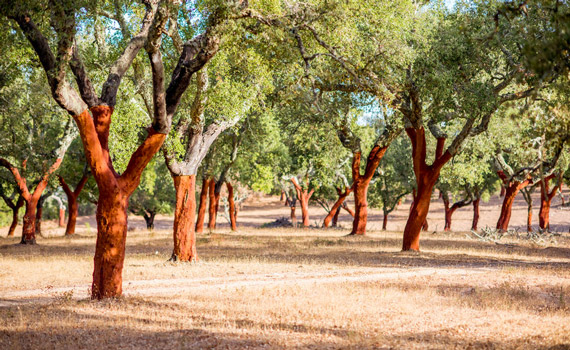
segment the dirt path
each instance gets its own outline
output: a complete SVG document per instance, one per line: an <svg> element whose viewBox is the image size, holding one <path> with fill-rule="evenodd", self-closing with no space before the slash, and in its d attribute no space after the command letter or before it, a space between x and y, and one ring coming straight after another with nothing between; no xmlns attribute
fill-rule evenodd
<svg viewBox="0 0 570 350"><path fill-rule="evenodd" d="M297 272L262 274L240 274L226 277L171 279L161 279L124 281L125 291L124 296L172 296L190 291L225 291L233 289L265 286L286 285L301 285L329 283L350 283L369 282L428 276L446 276L451 275L462 276L485 273L491 270L487 268L456 269L452 268L415 268L411 269L385 268L365 268L361 269L341 269L312 272ZM0 294L0 307L24 303L48 303L58 298L70 298L78 300L88 298L89 284L70 287L35 289L10 292Z"/></svg>

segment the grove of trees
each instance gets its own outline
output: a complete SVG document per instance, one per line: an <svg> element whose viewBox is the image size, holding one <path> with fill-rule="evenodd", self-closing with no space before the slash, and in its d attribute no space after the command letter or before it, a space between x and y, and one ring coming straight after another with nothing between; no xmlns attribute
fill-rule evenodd
<svg viewBox="0 0 570 350"><path fill-rule="evenodd" d="M196 234L216 228L216 215L226 215L232 230L239 230L239 205L254 192L280 195L291 209L291 224L303 228L337 226L339 215L352 215L351 236L366 235L369 206L382 209L385 230L390 216L406 195L413 198L402 238L402 250L420 250L420 238L434 194L439 194L445 209L445 230L451 230L454 211L472 205L472 230L479 229L479 205L504 188L503 202L496 230L508 231L513 201L521 190L529 205L528 229L532 231L532 191L540 191L539 228L548 232L551 201L570 180L570 4L562 0L510 1L429 1L311 0L303 2L224 0L24 0L16 2L0 0L0 171L1 221L12 224L8 234L12 236L24 207L21 244L35 244L44 202L49 198L66 199L57 207L68 212L65 235L73 235L81 207L96 207L97 234L92 285L93 300L121 296L128 213L142 216L151 231L157 214L173 214L173 240L171 261L190 262L198 258ZM329 213L322 223L311 222L310 203L318 204ZM301 208L301 219L297 222L296 209Z"/></svg>

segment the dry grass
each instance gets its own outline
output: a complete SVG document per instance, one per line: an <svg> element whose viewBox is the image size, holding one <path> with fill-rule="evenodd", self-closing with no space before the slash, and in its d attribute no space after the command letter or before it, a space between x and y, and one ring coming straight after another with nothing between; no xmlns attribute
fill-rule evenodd
<svg viewBox="0 0 570 350"><path fill-rule="evenodd" d="M520 242L506 246L470 240L460 233L424 235L421 254L399 252L401 236L396 232L373 232L365 238L344 237L347 231L337 230L248 229L238 234L222 233L201 236L198 243L201 262L194 264L167 264L171 248L170 231L140 232L129 232L124 278L125 297L115 301L93 302L87 299L94 246L94 234L84 234L69 238L40 239L36 247L17 246L17 239L0 240L0 349L82 348L211 348L222 349L245 348L440 348L530 348L570 349L570 238L563 236L556 247L539 247Z"/></svg>

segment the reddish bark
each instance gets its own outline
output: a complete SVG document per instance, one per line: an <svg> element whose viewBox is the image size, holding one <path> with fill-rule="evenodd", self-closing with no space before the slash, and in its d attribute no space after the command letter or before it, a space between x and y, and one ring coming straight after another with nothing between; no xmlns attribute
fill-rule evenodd
<svg viewBox="0 0 570 350"><path fill-rule="evenodd" d="M454 212L458 209L466 206L472 203L468 200L464 200L453 203L450 208L449 197L447 193L443 193L443 191L440 191L440 197L443 200L444 204L445 220L444 231L450 231L451 229L452 216Z"/></svg>
<svg viewBox="0 0 570 350"><path fill-rule="evenodd" d="M226 182L226 184L228 191L229 216L230 220L231 228L232 231L237 231L237 212L235 204L233 191L233 187L230 182Z"/></svg>
<svg viewBox="0 0 570 350"><path fill-rule="evenodd" d="M532 226L532 205L531 203L528 207L527 214L527 232L531 232L533 231Z"/></svg>
<svg viewBox="0 0 570 350"><path fill-rule="evenodd" d="M209 230L211 230L215 229L216 225L216 218L217 214L215 198L215 185L216 183L215 178L212 177L210 181L209 188L209 219L208 226Z"/></svg>
<svg viewBox="0 0 570 350"><path fill-rule="evenodd" d="M338 225L338 219L341 209L340 207L337 209L336 210L332 220L332 227L337 227Z"/></svg>
<svg viewBox="0 0 570 350"><path fill-rule="evenodd" d="M197 260L195 228L196 203L195 194L195 175L183 175L181 176L173 175L173 177L176 193L176 205L174 221L174 228L173 232L174 246L172 255L170 261L178 261L185 262Z"/></svg>
<svg viewBox="0 0 570 350"><path fill-rule="evenodd" d="M561 187L562 183L561 178L551 192L549 189L549 184L550 180L554 179L555 175L553 174L543 179L540 183L541 189L541 204L539 214L539 227L543 230L550 230L549 221L549 213L552 200Z"/></svg>
<svg viewBox="0 0 570 350"><path fill-rule="evenodd" d="M23 220L22 235L21 244L36 244L36 212L38 202L43 192L47 186L50 175L59 168L63 160L62 158L57 158L51 166L43 175L33 192L29 191L25 178L22 177L18 169L5 159L0 158L0 166L4 166L11 172L18 186L20 194L26 202L25 207L25 212ZM25 160L22 164L24 169L26 165Z"/></svg>
<svg viewBox="0 0 570 350"><path fill-rule="evenodd" d="M43 209L43 202L41 197L36 206L35 228L35 234L38 235L42 235L42 230L41 225L42 221Z"/></svg>
<svg viewBox="0 0 570 350"><path fill-rule="evenodd" d="M352 171L353 184L352 187L354 192L355 210L352 230L350 235L365 235L366 231L368 202L367 201L367 193L370 182L379 164L387 149L387 146L383 147L375 145L370 152L368 156L365 171L362 176L360 172L361 153L357 152L353 154Z"/></svg>
<svg viewBox="0 0 570 350"><path fill-rule="evenodd" d="M384 213L383 218L382 230L387 230L388 214L389 213Z"/></svg>
<svg viewBox="0 0 570 350"><path fill-rule="evenodd" d="M504 197L506 192L506 189L502 184L499 196L502 197Z"/></svg>
<svg viewBox="0 0 570 350"><path fill-rule="evenodd" d="M414 172L416 179L416 193L404 231L403 243L402 250L420 250L419 241L421 229L427 222L427 216L431 199L431 195L433 188L439 177L441 169L452 157L449 151L443 152L445 138L438 138L437 142L435 158L434 162L429 167L426 163L426 146L425 131L423 127L418 129L411 128L407 128L406 132L411 141Z"/></svg>
<svg viewBox="0 0 570 350"><path fill-rule="evenodd" d="M195 230L196 233L202 233L203 231L205 216L206 212L206 208L208 197L208 190L210 186L210 178L206 177L203 177L203 181L200 196L200 201L198 213Z"/></svg>
<svg viewBox="0 0 570 350"><path fill-rule="evenodd" d="M109 130L113 108L105 105L91 107L92 118L88 110L75 117L84 147L86 158L99 189L99 195L96 218L98 230L94 260L93 282L91 291L93 299L98 299L121 296L122 292L122 271L125 253L125 245L127 229L127 213L128 199L139 183L142 172L146 166L162 145L166 136L165 134L156 132L153 128L149 128L147 137L132 156L124 173L120 177L114 170L109 156L108 141Z"/></svg>
<svg viewBox="0 0 570 350"><path fill-rule="evenodd" d="M478 228L479 212L480 197L478 197L473 201L472 206L473 204L473 213L472 230L477 231Z"/></svg>
<svg viewBox="0 0 570 350"><path fill-rule="evenodd" d="M59 208L59 213L58 226L60 227L64 227L65 225L65 209L63 208Z"/></svg>
<svg viewBox="0 0 570 350"><path fill-rule="evenodd" d="M88 180L88 175L84 174L73 191L66 182L63 177L60 176L58 177L61 185L67 197L68 203L68 212L69 212L65 235L71 235L75 233L75 230L78 213L78 198L80 194Z"/></svg>
<svg viewBox="0 0 570 350"><path fill-rule="evenodd" d="M340 209L346 198L351 192L353 188L347 187L346 186L343 192L340 188L336 188L337 193L339 197L324 220L323 225L325 228L329 226L332 220L335 223L333 226L336 226ZM333 220L336 215L336 220Z"/></svg>
<svg viewBox="0 0 570 350"><path fill-rule="evenodd" d="M507 231L511 215L512 210L512 206L515 198L519 191L532 183L532 179L528 179L522 182L515 179L510 179L505 175L503 171L498 171L499 176L503 181L505 189L505 193L500 215L496 227L496 229L503 232Z"/></svg>
<svg viewBox="0 0 570 350"><path fill-rule="evenodd" d="M307 176L305 188L301 188L297 182L294 177L291 180L295 188L297 194L297 198L301 204L302 216L302 224L304 228L308 228L310 225L309 213L308 209L309 201L314 192L314 188L309 191L309 181Z"/></svg>

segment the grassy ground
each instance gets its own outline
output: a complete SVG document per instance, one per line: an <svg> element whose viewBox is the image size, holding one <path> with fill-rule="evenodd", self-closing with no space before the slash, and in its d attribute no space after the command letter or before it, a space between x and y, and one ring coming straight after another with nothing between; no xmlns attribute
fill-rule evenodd
<svg viewBox="0 0 570 350"><path fill-rule="evenodd" d="M423 235L421 253L400 253L401 232L372 232L365 238L344 237L346 230L248 229L236 234L220 233L201 236L198 243L201 260L194 264L166 263L171 251L170 231L130 231L124 273L124 298L97 303L87 300L94 247L94 235L86 233L70 238L39 239L37 247L16 246L17 239L0 239L0 349L82 348L211 348L222 349L245 348L441 348L519 348L570 349L570 238L565 234L554 247L534 246L526 241L513 241L507 246L471 240L460 233Z"/></svg>

